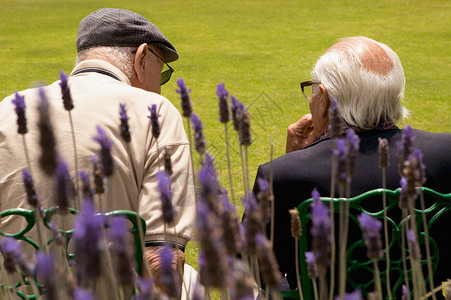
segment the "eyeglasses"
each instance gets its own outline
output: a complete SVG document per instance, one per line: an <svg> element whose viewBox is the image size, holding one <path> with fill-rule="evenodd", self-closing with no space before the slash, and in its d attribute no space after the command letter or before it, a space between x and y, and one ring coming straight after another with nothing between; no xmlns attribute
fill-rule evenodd
<svg viewBox="0 0 451 300"><path fill-rule="evenodd" d="M163 85L169 81L171 77L174 70L171 66L169 66L167 62L157 54L149 47L148 46L148 50L156 56L162 61L164 62L164 63L168 68L168 69L164 71L163 70L161 74L160 85Z"/></svg>
<svg viewBox="0 0 451 300"><path fill-rule="evenodd" d="M309 100L311 99L312 91L312 85L316 84L320 84L320 82L309 81L305 81L300 83L300 86L303 94L306 99Z"/></svg>

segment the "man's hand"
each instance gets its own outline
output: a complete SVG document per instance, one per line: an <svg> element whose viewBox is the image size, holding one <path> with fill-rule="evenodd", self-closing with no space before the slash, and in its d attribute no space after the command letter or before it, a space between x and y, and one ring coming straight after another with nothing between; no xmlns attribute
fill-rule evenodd
<svg viewBox="0 0 451 300"><path fill-rule="evenodd" d="M287 135L286 149L286 153L301 149L311 144L316 140L316 136L312 134L314 130L313 125L312 118L312 114L307 114L302 117L296 122L288 126Z"/></svg>
<svg viewBox="0 0 451 300"><path fill-rule="evenodd" d="M150 267L150 271L151 271L156 281L157 286L159 286L164 292L164 287L162 287L159 281L161 273L161 266L160 253L164 246L152 246L145 248L145 258L148 262ZM172 264L173 268L177 275L176 277L180 279L178 283L179 287L179 291L181 292L181 284L182 280L179 276L180 274L178 266L179 264L183 273L183 268L185 261L185 257L184 252L177 248L171 248L173 251L173 260Z"/></svg>

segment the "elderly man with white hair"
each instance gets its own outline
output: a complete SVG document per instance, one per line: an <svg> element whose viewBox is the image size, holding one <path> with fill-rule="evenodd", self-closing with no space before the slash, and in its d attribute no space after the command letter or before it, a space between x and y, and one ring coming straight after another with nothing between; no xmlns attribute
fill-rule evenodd
<svg viewBox="0 0 451 300"><path fill-rule="evenodd" d="M334 98L341 111L340 130L342 135L352 128L360 138L360 148L356 156L355 170L351 185L351 197L382 186L382 173L378 168L378 138L385 138L388 142L390 157L390 164L386 170L387 189L395 189L400 186L400 177L397 167L397 149L396 142L401 140L402 131L395 124L406 116L407 111L402 105L405 83L404 72L398 55L386 45L364 37L350 37L342 40L330 47L318 60L314 67L311 81L300 82L304 97L309 101L310 112L288 127L286 150L287 154L259 167L257 177L269 180L272 175L275 206L275 231L274 250L282 273L286 275L291 288L296 288L296 279L294 261L294 241L290 233L290 216L288 210L299 205L301 201L310 198L312 190L316 187L322 196L331 196L331 173L333 141L331 135L329 111ZM424 185L442 193L451 193L451 160L449 153L451 146L451 133L433 133L413 129L412 133L416 136L414 147L420 149L424 155L423 161L426 166L426 181ZM441 226L436 224L431 232L439 247L441 255L439 265L434 277L437 285L451 277L450 244L440 232ZM253 192L257 195L260 186L256 182ZM371 203L380 207L381 203Z"/></svg>

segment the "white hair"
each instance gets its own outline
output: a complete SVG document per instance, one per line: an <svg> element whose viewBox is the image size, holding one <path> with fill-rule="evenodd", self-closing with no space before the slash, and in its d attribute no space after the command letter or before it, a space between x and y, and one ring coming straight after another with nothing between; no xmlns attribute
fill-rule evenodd
<svg viewBox="0 0 451 300"><path fill-rule="evenodd" d="M136 47L111 47L103 46L83 50L78 53L75 64L77 65L81 62L88 59L100 59L108 62L119 68L131 81L135 76L133 69L134 51L136 51Z"/></svg>
<svg viewBox="0 0 451 300"><path fill-rule="evenodd" d="M346 122L361 129L370 129L375 127L381 119L390 120L396 123L401 119L407 116L408 112L401 104L405 87L405 77L401 62L397 54L386 45L364 37L344 38L342 47L333 47L318 59L312 72L312 80L323 84L328 92L329 97L336 100L340 108L341 115ZM370 55L371 59L375 57L371 43L375 43L383 49L387 56L381 67L380 63L376 68L390 67L384 72L378 72L362 62L362 47L364 54Z"/></svg>

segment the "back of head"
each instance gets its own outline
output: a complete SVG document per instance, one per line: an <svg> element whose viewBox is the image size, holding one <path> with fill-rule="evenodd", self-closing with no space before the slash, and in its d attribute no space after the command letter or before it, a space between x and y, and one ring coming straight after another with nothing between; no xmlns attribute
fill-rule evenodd
<svg viewBox="0 0 451 300"><path fill-rule="evenodd" d="M325 52L317 61L312 72L312 79L323 84L328 92L330 98L334 98L340 106L342 117L349 124L362 129L372 129L382 120L398 121L408 113L401 103L405 86L405 78L403 69L398 55L386 45L364 37L351 37L338 42Z"/></svg>

